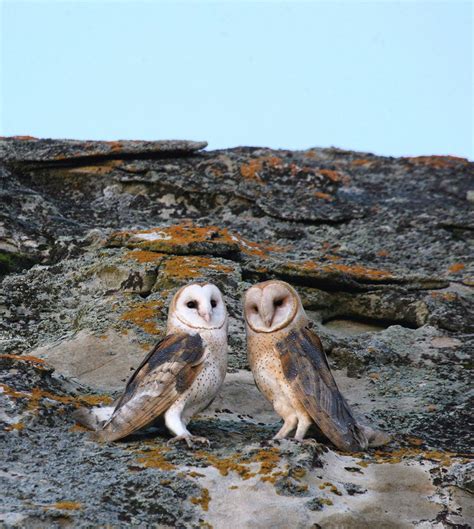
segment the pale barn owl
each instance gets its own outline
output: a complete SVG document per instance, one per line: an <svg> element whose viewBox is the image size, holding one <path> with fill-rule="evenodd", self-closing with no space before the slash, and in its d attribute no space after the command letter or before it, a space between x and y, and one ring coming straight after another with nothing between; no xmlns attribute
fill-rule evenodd
<svg viewBox="0 0 474 529"><path fill-rule="evenodd" d="M355 418L348 404L340 392L333 377L319 338L309 327L310 322L306 315L298 294L290 285L282 281L273 280L254 285L245 293L244 314L246 325L248 358L257 387L272 404L277 414L284 420L284 424L274 438L279 439L285 438L296 428L295 439L301 442L313 421L324 434L337 447L344 450L364 450L369 445L386 444L388 436L359 423Z"/></svg>
<svg viewBox="0 0 474 529"><path fill-rule="evenodd" d="M195 442L209 442L205 438L193 436L187 429L188 422L196 414L206 408L215 397L223 382L227 366L227 341L228 319L226 308L221 292L215 285L207 283L194 283L181 288L174 297L169 308L166 337L155 346L130 378L122 395L115 406L102 408L82 409L74 414L77 421L95 430L98 440L112 441L120 439L148 425L162 415L166 426L176 436L168 442L183 440L190 446Z"/></svg>

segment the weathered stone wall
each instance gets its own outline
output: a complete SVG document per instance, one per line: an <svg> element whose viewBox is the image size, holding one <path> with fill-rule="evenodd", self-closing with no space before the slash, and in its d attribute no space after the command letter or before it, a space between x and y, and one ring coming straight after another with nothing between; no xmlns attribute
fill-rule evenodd
<svg viewBox="0 0 474 529"><path fill-rule="evenodd" d="M472 251L474 164L454 157L387 158L335 149L296 151L243 148L207 152L203 142L88 142L6 137L0 141L0 339L2 373L0 422L4 425L6 487L3 493L4 524L24 526L152 525L226 528L244 503L251 507L241 527L414 527L451 527L468 523L467 490L472 484L465 458L471 447L468 390L474 331ZM224 292L230 313L230 371L224 391L210 410L191 425L196 432L210 436L214 448L195 454L165 447L166 431L149 432L113 446L95 445L68 417L75 406L111 398L164 331L168 303L179 285L203 278L214 281ZM278 419L254 388L247 366L240 298L251 283L271 278L285 279L296 287L323 341L341 388L360 415L394 435L394 442L384 450L358 457L287 442L271 447L259 445L277 429ZM407 503L406 512L400 516L398 502Z"/></svg>

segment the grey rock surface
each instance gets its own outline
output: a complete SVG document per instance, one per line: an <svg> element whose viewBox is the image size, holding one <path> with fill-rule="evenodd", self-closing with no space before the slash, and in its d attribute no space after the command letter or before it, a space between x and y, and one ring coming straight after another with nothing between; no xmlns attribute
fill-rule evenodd
<svg viewBox="0 0 474 529"><path fill-rule="evenodd" d="M388 158L336 149L296 151L243 148L207 152L203 142L94 142L5 138L0 139L0 411L2 448L0 523L8 527L231 527L237 518L243 527L348 527L427 528L470 527L472 512L469 497L472 492L472 401L470 386L474 340L473 216L474 163L451 157ZM212 439L212 448L195 452L165 446L169 435L160 424L118 444L96 444L69 417L77 406L109 402L118 394L132 371L164 332L167 306L175 290L188 281L210 279L222 289L230 312L230 362L225 387L209 409L191 423L192 432ZM266 442L279 428L278 418L253 385L246 358L240 298L251 283L271 278L285 279L296 287L328 354L339 385L360 418L394 435L390 446L363 454L341 454L320 437L314 445Z"/></svg>

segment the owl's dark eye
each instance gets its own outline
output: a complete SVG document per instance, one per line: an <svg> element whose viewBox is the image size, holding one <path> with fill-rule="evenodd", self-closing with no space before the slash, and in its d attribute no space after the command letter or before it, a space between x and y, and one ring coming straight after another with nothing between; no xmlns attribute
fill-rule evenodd
<svg viewBox="0 0 474 529"><path fill-rule="evenodd" d="M252 310L256 313L258 313L258 308L255 304L253 307L252 305Z"/></svg>
<svg viewBox="0 0 474 529"><path fill-rule="evenodd" d="M187 303L187 307L191 309L193 309L197 308L197 302L193 301L190 301Z"/></svg>
<svg viewBox="0 0 474 529"><path fill-rule="evenodd" d="M212 308L215 308L217 304L217 302L213 299L212 298L210 303Z"/></svg>
<svg viewBox="0 0 474 529"><path fill-rule="evenodd" d="M283 305L283 301L284 301L283 299L279 299L274 301L274 305L275 307L279 307Z"/></svg>

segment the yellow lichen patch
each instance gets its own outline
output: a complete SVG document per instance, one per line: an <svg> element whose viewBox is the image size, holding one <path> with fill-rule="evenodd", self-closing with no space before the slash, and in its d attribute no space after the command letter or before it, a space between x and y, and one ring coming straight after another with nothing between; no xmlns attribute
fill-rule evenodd
<svg viewBox="0 0 474 529"><path fill-rule="evenodd" d="M293 468L291 474L293 478L297 479L301 479L306 475L306 471L303 467Z"/></svg>
<svg viewBox="0 0 474 529"><path fill-rule="evenodd" d="M244 480L246 480L256 475L252 472L251 472L248 466L244 464L236 462L234 458L220 458L212 454L207 453L205 452L199 451L194 453L196 456L203 459L219 471L222 476L227 476L231 471L235 472Z"/></svg>
<svg viewBox="0 0 474 529"><path fill-rule="evenodd" d="M2 391L2 393L4 393L8 396L12 398L29 398L31 394L24 392L20 392L15 390L9 386L5 384L1 383L3 384L0 384L0 388Z"/></svg>
<svg viewBox="0 0 474 529"><path fill-rule="evenodd" d="M93 406L102 405L106 405L111 404L113 400L110 396L106 395L81 395L78 399L82 403Z"/></svg>
<svg viewBox="0 0 474 529"><path fill-rule="evenodd" d="M324 504L328 506L332 506L333 504L333 502L329 499L323 498L319 500L322 504Z"/></svg>
<svg viewBox="0 0 474 529"><path fill-rule="evenodd" d="M405 159L412 164L419 165L423 165L435 168L449 168L458 165L465 165L471 163L465 158L458 157L452 156L443 156L434 155L430 156L409 157Z"/></svg>
<svg viewBox="0 0 474 529"><path fill-rule="evenodd" d="M313 261L304 261L306 262L294 263L287 263L287 267L291 270L307 273L316 272L314 273L333 274L343 274L355 279L375 281L395 279L394 277L390 272L383 270L375 269L357 265L347 265L335 263L333 264L323 264Z"/></svg>
<svg viewBox="0 0 474 529"><path fill-rule="evenodd" d="M465 266L463 263L455 263L451 265L448 270L452 273L456 273L461 271L464 270Z"/></svg>
<svg viewBox="0 0 474 529"><path fill-rule="evenodd" d="M230 273L233 271L232 267L220 263L213 258L200 256L175 256L167 259L164 263L161 270L166 276L175 279L188 279L202 277L202 270L211 270L224 273Z"/></svg>
<svg viewBox="0 0 474 529"><path fill-rule="evenodd" d="M48 391L37 388L39 387L32 388L31 392L19 392L4 384L0 384L0 387L5 394L13 398L25 398L29 400L27 410L31 412L37 410L43 399L53 400L62 404L71 405L78 407L82 405L89 405L108 404L112 402L111 397L104 395L84 395L75 397L58 395Z"/></svg>
<svg viewBox="0 0 474 529"><path fill-rule="evenodd" d="M201 473L194 471L192 471L188 473L188 476L191 477L195 478L198 477L205 477L205 475Z"/></svg>
<svg viewBox="0 0 474 529"><path fill-rule="evenodd" d="M132 259L140 263L150 263L158 261L162 259L165 254L162 253L143 250L135 250L126 253L124 258L128 259Z"/></svg>
<svg viewBox="0 0 474 529"><path fill-rule="evenodd" d="M140 456L137 458L137 462L148 468L153 468L165 471L175 470L175 465L168 461L165 457L165 455L169 450L165 448L159 447L142 450L139 451Z"/></svg>
<svg viewBox="0 0 474 529"><path fill-rule="evenodd" d="M157 313L163 306L163 302L159 300L149 301L138 303L132 306L132 308L121 315L119 319L132 323L140 328L148 334L158 335L162 332L158 328L156 322Z"/></svg>
<svg viewBox="0 0 474 529"><path fill-rule="evenodd" d="M280 460L280 456L279 452L277 448L272 448L265 450L260 450L253 456L252 460L260 463L260 468L258 474L264 475L272 472L277 466Z"/></svg>
<svg viewBox="0 0 474 529"><path fill-rule="evenodd" d="M330 195L326 193L317 191L318 192L314 192L314 196L317 198L328 201L332 201L333 199L334 198Z"/></svg>
<svg viewBox="0 0 474 529"><path fill-rule="evenodd" d="M13 430L19 431L23 430L25 426L24 425L23 423L19 422L10 424L7 426L5 428L6 431L15 431Z"/></svg>
<svg viewBox="0 0 474 529"><path fill-rule="evenodd" d="M80 502L70 501L61 501L48 506L44 506L44 509L49 509L68 510L78 510L82 508L82 504Z"/></svg>
<svg viewBox="0 0 474 529"><path fill-rule="evenodd" d="M381 450L376 450L373 454L371 461L362 460L356 463L360 466L367 467L369 463L378 464L395 464L415 458L421 458L427 460L433 461L444 467L451 466L455 461L465 457L472 457L472 455L438 450L425 450L418 447L424 442L416 438L407 438L413 446L408 448L400 448L389 452Z"/></svg>
<svg viewBox="0 0 474 529"><path fill-rule="evenodd" d="M196 505L200 505L201 507L204 511L208 511L209 507L210 497L209 491L207 488L203 488L200 497L193 497L190 499L191 503L195 504Z"/></svg>
<svg viewBox="0 0 474 529"><path fill-rule="evenodd" d="M386 250L382 250L384 249L377 251L377 255L380 257L387 257L391 254Z"/></svg>

